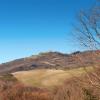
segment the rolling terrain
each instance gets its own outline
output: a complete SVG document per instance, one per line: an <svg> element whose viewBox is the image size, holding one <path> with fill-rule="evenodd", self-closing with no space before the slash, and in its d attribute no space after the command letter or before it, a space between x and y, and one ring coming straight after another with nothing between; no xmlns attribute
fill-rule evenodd
<svg viewBox="0 0 100 100"><path fill-rule="evenodd" d="M64 54L56 52L52 52L42 53L38 55L33 55L33 56L15 60L10 62L4 63L0 65L0 99L3 100L51 100L100 100L100 95L97 93L100 93L100 89L96 88L97 84L99 87L100 82L98 79L100 75L100 67L99 69L100 63L100 51L87 51L83 52L75 52L71 54ZM91 84L91 79L94 84L95 85ZM94 75L97 75L97 80L96 78Z"/></svg>
<svg viewBox="0 0 100 100"><path fill-rule="evenodd" d="M75 52L71 54L64 54L57 52L50 52L42 53L38 55L34 55L29 57L19 59L9 62L1 64L0 65L0 74L11 73L21 71L26 71L36 69L61 69L65 70L66 69L70 69L82 67L95 66L93 65L98 66L100 65L100 50L96 51L91 51L79 52Z"/></svg>

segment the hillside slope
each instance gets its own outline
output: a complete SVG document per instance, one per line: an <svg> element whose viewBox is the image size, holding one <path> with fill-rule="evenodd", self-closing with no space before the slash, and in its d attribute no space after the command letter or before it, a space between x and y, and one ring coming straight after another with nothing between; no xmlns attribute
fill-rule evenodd
<svg viewBox="0 0 100 100"><path fill-rule="evenodd" d="M81 52L77 52L70 54L64 54L56 52L52 52L42 53L38 55L33 55L33 56L20 59L15 60L10 62L4 63L0 65L0 74L14 72L20 71L24 71L36 69L45 69L43 68L48 69L70 69L74 68L87 66L91 66L95 65L96 66L100 65L100 50L96 51L89 51Z"/></svg>

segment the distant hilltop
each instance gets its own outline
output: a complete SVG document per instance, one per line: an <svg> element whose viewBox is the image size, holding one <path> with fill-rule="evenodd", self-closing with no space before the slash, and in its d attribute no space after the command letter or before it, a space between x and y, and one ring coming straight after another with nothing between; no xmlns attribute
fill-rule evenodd
<svg viewBox="0 0 100 100"><path fill-rule="evenodd" d="M71 54L65 54L57 52L49 52L41 53L38 55L33 55L29 57L18 59L10 62L4 63L0 65L0 74L9 73L15 72L18 71L24 71L36 69L70 69L79 67L83 67L87 66L85 67L92 66L99 66L100 64L100 50L96 50L98 51L88 51L82 52L78 51Z"/></svg>

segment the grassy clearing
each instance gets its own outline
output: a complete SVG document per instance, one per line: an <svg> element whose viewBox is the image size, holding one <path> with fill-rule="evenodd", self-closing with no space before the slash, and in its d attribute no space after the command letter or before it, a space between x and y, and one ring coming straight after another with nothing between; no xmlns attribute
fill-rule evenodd
<svg viewBox="0 0 100 100"><path fill-rule="evenodd" d="M71 78L75 76L76 77L86 73L84 69L82 68L78 68L76 69L66 70L62 70L48 69L40 69L28 71L24 71L18 72L13 73L13 74L18 80L27 85L38 87L46 87L48 88L60 85L67 79ZM92 67L88 67L87 70L90 71L92 70Z"/></svg>

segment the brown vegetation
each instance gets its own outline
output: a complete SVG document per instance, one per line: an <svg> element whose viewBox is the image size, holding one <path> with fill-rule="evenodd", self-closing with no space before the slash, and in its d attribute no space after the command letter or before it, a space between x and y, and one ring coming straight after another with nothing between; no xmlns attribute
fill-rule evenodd
<svg viewBox="0 0 100 100"><path fill-rule="evenodd" d="M12 80L9 81L5 80L0 80L0 100L52 100L53 95L52 97L51 94L48 90L44 89L37 88L25 86L24 84L20 83L17 81L16 82Z"/></svg>
<svg viewBox="0 0 100 100"><path fill-rule="evenodd" d="M64 54L56 52L51 52L45 53L35 56L19 59L14 61L3 64L0 65L0 74L2 74L12 72L12 73L18 71L25 71L35 69L45 69L43 68L48 69L69 69L83 67L83 64L78 60L80 59L76 59L78 58L76 57L81 58L82 61L84 62L85 66L92 66L93 64L98 65L100 65L99 59L100 55L100 50L96 50L98 51L91 51L79 52L75 52L71 54ZM91 53L97 54L98 55L93 55L92 57ZM93 60L90 59L93 58Z"/></svg>
<svg viewBox="0 0 100 100"><path fill-rule="evenodd" d="M94 77L92 73L87 73L87 74L80 77L74 77L70 79L67 79L65 83L61 86L59 86L55 87L53 91L50 91L46 89L42 88L36 88L23 85L25 84L20 83L16 80L17 81L13 80L8 80L10 81L2 80L0 82L0 100L100 100L100 94L99 96L100 90L100 88L97 87L93 84L91 84L91 81L96 84L100 83L99 82L99 81L95 76ZM100 69L98 69L93 72L97 73L99 76L100 74ZM91 80L90 82L88 76L89 75L91 79Z"/></svg>

